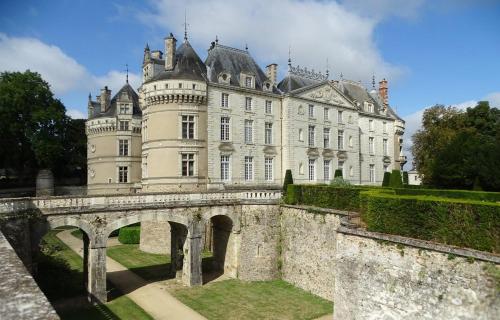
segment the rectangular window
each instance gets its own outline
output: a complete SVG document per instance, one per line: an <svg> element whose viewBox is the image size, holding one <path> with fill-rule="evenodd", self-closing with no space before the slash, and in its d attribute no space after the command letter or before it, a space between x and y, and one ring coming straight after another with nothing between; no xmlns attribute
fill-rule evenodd
<svg viewBox="0 0 500 320"><path fill-rule="evenodd" d="M331 160L324 160L324 179L326 182L330 180L331 174L330 163L331 165Z"/></svg>
<svg viewBox="0 0 500 320"><path fill-rule="evenodd" d="M178 83L178 88L182 88L182 83Z"/></svg>
<svg viewBox="0 0 500 320"><path fill-rule="evenodd" d="M309 105L309 110L308 108L309 112L309 118L314 118L314 105Z"/></svg>
<svg viewBox="0 0 500 320"><path fill-rule="evenodd" d="M252 109L252 98L250 97L245 97L245 110L247 111L251 111Z"/></svg>
<svg viewBox="0 0 500 320"><path fill-rule="evenodd" d="M183 153L181 154L182 162L182 176L194 176L194 154L190 153Z"/></svg>
<svg viewBox="0 0 500 320"><path fill-rule="evenodd" d="M248 77L248 75L245 79L245 86L249 88L253 87L252 86L252 77Z"/></svg>
<svg viewBox="0 0 500 320"><path fill-rule="evenodd" d="M370 164L369 167L369 181L371 182L375 182L375 171L374 164Z"/></svg>
<svg viewBox="0 0 500 320"><path fill-rule="evenodd" d="M369 152L370 154L374 154L374 139L373 137L369 137Z"/></svg>
<svg viewBox="0 0 500 320"><path fill-rule="evenodd" d="M182 138L185 139L194 139L194 129L195 125L194 120L194 116L192 115L183 115L182 118Z"/></svg>
<svg viewBox="0 0 500 320"><path fill-rule="evenodd" d="M126 104L121 104L120 107L120 114L128 114L129 110L129 106Z"/></svg>
<svg viewBox="0 0 500 320"><path fill-rule="evenodd" d="M118 179L119 183L127 183L128 181L128 167L126 166L119 166L119 170L118 172L119 176Z"/></svg>
<svg viewBox="0 0 500 320"><path fill-rule="evenodd" d="M253 143L253 120L245 120L244 127L244 131L245 143L249 144L252 143Z"/></svg>
<svg viewBox="0 0 500 320"><path fill-rule="evenodd" d="M273 181L273 158L270 158L266 157L265 160L265 169L264 167L265 179L267 181Z"/></svg>
<svg viewBox="0 0 500 320"><path fill-rule="evenodd" d="M272 114L272 101L268 100L266 100L265 103L265 113L268 114Z"/></svg>
<svg viewBox="0 0 500 320"><path fill-rule="evenodd" d="M309 176L308 174L309 181L315 181L316 176L315 175L315 166L316 160L314 159L309 159L308 164L309 162L308 172Z"/></svg>
<svg viewBox="0 0 500 320"><path fill-rule="evenodd" d="M266 122L265 125L265 144L272 144L273 139L272 138L273 136L273 132L272 127L273 129L273 123L270 123Z"/></svg>
<svg viewBox="0 0 500 320"><path fill-rule="evenodd" d="M222 93L221 96L221 107L224 108L228 108L228 101L229 95L226 93Z"/></svg>
<svg viewBox="0 0 500 320"><path fill-rule="evenodd" d="M343 150L344 148L344 132L343 130L339 130L338 133L338 148L339 150Z"/></svg>
<svg viewBox="0 0 500 320"><path fill-rule="evenodd" d="M230 156L228 155L221 155L221 162L220 160L221 166L221 180L225 181L229 181L230 179Z"/></svg>
<svg viewBox="0 0 500 320"><path fill-rule="evenodd" d="M387 122L384 121L383 124L383 133L387 133Z"/></svg>
<svg viewBox="0 0 500 320"><path fill-rule="evenodd" d="M196 88L196 84L192 84L192 89L195 90Z"/></svg>
<svg viewBox="0 0 500 320"><path fill-rule="evenodd" d="M252 181L253 179L253 157L249 156L245 156L244 169L244 175L245 181Z"/></svg>
<svg viewBox="0 0 500 320"><path fill-rule="evenodd" d="M345 177L344 170L344 161L339 160L338 163L338 169L341 170L342 174L342 177Z"/></svg>
<svg viewBox="0 0 500 320"><path fill-rule="evenodd" d="M308 143L309 147L314 147L315 145L315 126L309 126L308 131Z"/></svg>
<svg viewBox="0 0 500 320"><path fill-rule="evenodd" d="M124 140L120 139L119 142L119 156L128 156L129 154L129 142L128 140Z"/></svg>
<svg viewBox="0 0 500 320"><path fill-rule="evenodd" d="M324 119L325 121L329 121L329 108L325 107L324 110Z"/></svg>
<svg viewBox="0 0 500 320"><path fill-rule="evenodd" d="M388 155L388 141L387 139L383 139L383 155L386 156Z"/></svg>
<svg viewBox="0 0 500 320"><path fill-rule="evenodd" d="M324 142L324 146L323 146L325 149L330 148L330 128L324 128L323 137Z"/></svg>
<svg viewBox="0 0 500 320"><path fill-rule="evenodd" d="M343 111L339 110L338 113L338 123L341 124L343 123Z"/></svg>
<svg viewBox="0 0 500 320"><path fill-rule="evenodd" d="M119 121L119 130L122 131L128 131L129 129L129 121Z"/></svg>
<svg viewBox="0 0 500 320"><path fill-rule="evenodd" d="M228 117L221 117L221 126L220 124L221 132L221 140L224 141L229 141L230 137L230 118Z"/></svg>
<svg viewBox="0 0 500 320"><path fill-rule="evenodd" d="M370 131L374 131L374 122L373 120L369 120L369 129Z"/></svg>
<svg viewBox="0 0 500 320"><path fill-rule="evenodd" d="M168 83L165 84L165 89L168 89Z"/></svg>

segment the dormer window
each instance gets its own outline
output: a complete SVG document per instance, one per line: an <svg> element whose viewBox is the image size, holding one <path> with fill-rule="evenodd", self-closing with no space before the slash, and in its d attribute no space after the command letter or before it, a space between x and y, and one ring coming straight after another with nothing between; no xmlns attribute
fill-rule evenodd
<svg viewBox="0 0 500 320"><path fill-rule="evenodd" d="M129 112L129 106L126 104L121 104L120 107L120 114L128 114Z"/></svg>
<svg viewBox="0 0 500 320"><path fill-rule="evenodd" d="M374 105L372 103L366 102L365 103L365 111L373 113L374 111Z"/></svg>
<svg viewBox="0 0 500 320"><path fill-rule="evenodd" d="M240 81L239 85L242 87L251 88L255 88L255 78L253 74L249 74L244 72L241 72L240 75Z"/></svg>
<svg viewBox="0 0 500 320"><path fill-rule="evenodd" d="M218 82L220 83L229 84L230 82L230 77L231 79L230 75L224 72L220 74L219 73Z"/></svg>
<svg viewBox="0 0 500 320"><path fill-rule="evenodd" d="M246 78L245 76L245 85L246 87L250 88L254 87L252 85L252 77L247 76Z"/></svg>
<svg viewBox="0 0 500 320"><path fill-rule="evenodd" d="M263 90L266 91L272 91L272 86L270 82L266 81L265 81L263 85Z"/></svg>

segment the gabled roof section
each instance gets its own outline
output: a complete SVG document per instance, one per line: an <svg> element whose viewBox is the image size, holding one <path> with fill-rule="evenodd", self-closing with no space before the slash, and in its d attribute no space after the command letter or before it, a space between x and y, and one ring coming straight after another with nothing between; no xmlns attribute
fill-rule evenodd
<svg viewBox="0 0 500 320"><path fill-rule="evenodd" d="M139 96L131 86L127 82L113 97L110 102L110 106L106 112L100 112L101 106L99 102L90 101L90 102L94 108L94 114L88 119L103 117L113 117L117 115L117 104L124 98L132 103L133 111L132 115L137 116L141 116L142 112L139 106Z"/></svg>
<svg viewBox="0 0 500 320"><path fill-rule="evenodd" d="M332 81L325 80L312 85L300 88L290 92L291 95L316 101L323 103L325 103L347 107L356 108L354 104L351 99L343 94L337 87L333 85Z"/></svg>
<svg viewBox="0 0 500 320"><path fill-rule="evenodd" d="M314 72L314 70L307 70L307 68L302 69L300 66L294 67L292 66L289 60L289 67L288 72L284 79L278 84L278 89L285 93L289 93L296 90L321 83L327 80L329 76Z"/></svg>
<svg viewBox="0 0 500 320"><path fill-rule="evenodd" d="M262 89L264 82L269 80L266 75L247 51L221 45L217 43L213 43L211 48L208 51L208 55L205 63L207 67L209 81L216 83L218 82L218 76L223 72L230 74L230 85L236 86L240 87L240 76L242 72L255 76L255 89Z"/></svg>
<svg viewBox="0 0 500 320"><path fill-rule="evenodd" d="M146 82L152 82L150 81L173 79L206 81L207 68L190 44L186 39L176 50L175 61L175 65L173 70L164 70Z"/></svg>

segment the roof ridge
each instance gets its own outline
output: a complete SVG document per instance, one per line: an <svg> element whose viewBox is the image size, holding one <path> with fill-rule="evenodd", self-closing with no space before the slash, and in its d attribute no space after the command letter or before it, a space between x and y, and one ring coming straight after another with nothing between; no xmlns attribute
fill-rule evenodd
<svg viewBox="0 0 500 320"><path fill-rule="evenodd" d="M213 48L221 47L219 48L231 50L236 52L243 53L249 55L248 51L236 48L223 45L219 44L215 44L215 47Z"/></svg>

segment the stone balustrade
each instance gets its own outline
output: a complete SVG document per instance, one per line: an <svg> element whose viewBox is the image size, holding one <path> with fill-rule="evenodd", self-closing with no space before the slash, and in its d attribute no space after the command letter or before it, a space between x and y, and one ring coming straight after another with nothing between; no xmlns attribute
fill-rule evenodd
<svg viewBox="0 0 500 320"><path fill-rule="evenodd" d="M0 213L6 214L33 209L45 210L58 209L97 209L114 207L118 208L129 207L144 207L153 206L172 205L184 203L209 204L215 201L242 203L252 202L278 203L281 196L281 191L277 190L244 190L246 191L226 192L186 193L137 194L119 195L85 196L73 196L38 198L12 198L0 199Z"/></svg>

